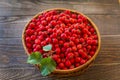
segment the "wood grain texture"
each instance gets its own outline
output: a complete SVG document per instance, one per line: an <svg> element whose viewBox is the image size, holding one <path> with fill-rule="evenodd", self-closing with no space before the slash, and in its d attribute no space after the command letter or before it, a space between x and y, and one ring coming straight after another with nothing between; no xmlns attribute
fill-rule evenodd
<svg viewBox="0 0 120 80"><path fill-rule="evenodd" d="M1 22L0 25L0 37L4 38L7 37L14 37L18 38L16 37L21 37L22 31L25 25L32 17L33 16L27 16L23 17L25 16L17 17L18 16L14 17L6 17L5 19L1 19L0 22ZM102 35L118 35L120 34L119 30L120 30L119 24L120 26L120 15L88 15L86 16L90 17L93 21L98 27L101 34Z"/></svg>
<svg viewBox="0 0 120 80"><path fill-rule="evenodd" d="M120 14L120 8L117 0L109 0L111 1L107 0L105 3L105 0L101 1L99 1L95 0L95 3L94 0L92 1L92 2L88 0L87 2L87 0L85 1L79 0L81 1L64 1L66 0L62 1L64 0L59 1L55 0L57 1L51 1L53 0L49 1L37 0L32 1L26 0L22 1L24 0L15 0L9 1L5 0L7 1L1 1L0 4L1 5L0 9L1 13L0 11L0 16L11 16L18 15L16 16L23 15L34 15L39 12L46 9L52 8L56 8L58 7L63 8L67 8L77 10L83 13L88 14ZM112 4L115 3L117 4Z"/></svg>
<svg viewBox="0 0 120 80"><path fill-rule="evenodd" d="M120 80L120 75L119 77L120 71L120 5L119 0L10 0L0 0L0 80L74 80ZM101 49L94 63L86 72L79 76L74 76L66 77L62 78L54 76L52 77L45 77L41 76L40 72L32 65L26 63L27 56L22 46L21 36L22 32L23 29L25 25L34 15L43 10L51 8L56 8L56 7L73 9L81 12L85 14L92 19L94 23L98 26L99 29L101 34L102 44Z"/></svg>
<svg viewBox="0 0 120 80"><path fill-rule="evenodd" d="M90 67L92 68L89 68L86 72L79 76L75 76L65 77L63 78L54 76L52 77L42 77L39 71L33 67L19 67L15 68L17 67L11 68L4 68L2 69L1 67L0 72L0 79L3 80L74 80L72 79L77 80L119 80L120 78L119 76L116 76L120 74L120 70L119 67L120 69L120 64L115 64L113 65L94 65ZM112 76L111 74L112 71Z"/></svg>

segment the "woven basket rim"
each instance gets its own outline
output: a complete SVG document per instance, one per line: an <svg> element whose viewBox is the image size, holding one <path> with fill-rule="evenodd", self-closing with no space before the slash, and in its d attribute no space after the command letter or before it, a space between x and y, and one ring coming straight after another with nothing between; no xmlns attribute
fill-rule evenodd
<svg viewBox="0 0 120 80"><path fill-rule="evenodd" d="M91 58L91 59L88 60L85 64L81 65L78 67L72 69L64 70L54 69L56 70L52 73L67 73L77 71L83 68L85 67L83 66L86 66L94 60L98 54L101 46L101 39L99 31L97 27L91 19L82 13L74 10L63 8L53 8L51 9L45 10L41 12L40 12L33 17L32 18L31 20L30 18L30 21L28 21L23 30L22 35L22 43L25 50L28 56L30 55L25 45L25 38L24 34L25 36L25 31L28 25L33 18L35 18L39 16L41 14L48 11L55 10L62 10L60 11L68 10L74 13L80 14L81 15L87 18L88 20L94 28L95 29L98 36L98 45L97 49L95 53Z"/></svg>

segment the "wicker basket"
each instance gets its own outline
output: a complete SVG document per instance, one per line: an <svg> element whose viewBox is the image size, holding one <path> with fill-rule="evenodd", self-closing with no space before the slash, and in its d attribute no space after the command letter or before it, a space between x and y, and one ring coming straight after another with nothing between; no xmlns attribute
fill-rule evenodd
<svg viewBox="0 0 120 80"><path fill-rule="evenodd" d="M57 10L61 11L68 10L74 13L80 14L87 18L96 31L96 32L98 36L98 47L95 53L90 60L89 60L84 64L80 66L73 69L64 70L60 70L56 69L51 75L55 75L58 76L56 75L65 76L71 76L78 75L85 71L91 64L91 62L92 64L98 54L99 50L100 50L101 42L100 34L97 27L90 18L89 18L83 14L79 12L72 10L60 8L54 8L56 9L51 9L43 11L35 15L33 18L37 18L36 17L44 12L46 12L52 10ZM22 35L22 40L23 46L27 54L28 56L29 54L29 53L26 47L25 42L25 38L24 34L25 36L25 31L28 25L31 20L25 25L25 29L24 27ZM37 67L39 68L38 65Z"/></svg>

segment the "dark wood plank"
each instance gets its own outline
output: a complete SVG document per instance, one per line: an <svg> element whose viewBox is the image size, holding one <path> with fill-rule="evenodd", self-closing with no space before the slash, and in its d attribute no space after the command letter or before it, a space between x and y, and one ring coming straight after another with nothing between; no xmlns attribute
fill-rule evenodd
<svg viewBox="0 0 120 80"><path fill-rule="evenodd" d="M119 4L118 1L119 0L63 0L59 1L57 0L53 0L45 1L39 0L40 2L47 3L52 3L56 4L56 3L60 4L61 3L62 4L66 2L67 3L77 4L86 3L95 3L108 4Z"/></svg>
<svg viewBox="0 0 120 80"><path fill-rule="evenodd" d="M41 0L33 0L35 1L28 0L24 0L24 3L25 2L29 2L38 3L42 2L40 3L44 3L48 4L46 3L51 4L49 3L54 4L62 4L66 2L67 3L71 3L75 4L82 3L86 2L87 4L87 2L94 3L109 4L118 4L119 0L58 0L60 1L56 0L43 0L45 1ZM1 2L12 3L10 4L15 3L19 3L23 2L23 0L13 0L9 2L9 0L0 0Z"/></svg>
<svg viewBox="0 0 120 80"><path fill-rule="evenodd" d="M112 65L103 65L105 66L101 65L95 65L91 66L88 70L81 75L80 76L76 76L70 77L72 76L62 78L60 77L52 76L54 77L45 77L41 76L40 72L36 69L33 67L15 67L11 68L13 67L9 68L0 68L0 79L3 80L74 80L72 79L77 80L119 80L120 78L119 76L120 72L120 64L116 64Z"/></svg>
<svg viewBox="0 0 120 80"><path fill-rule="evenodd" d="M85 2L87 1L82 2L76 1L78 2L70 1L36 1L38 0L33 1L25 0L26 1L20 0L18 1L14 0L10 2L8 1L4 1L0 2L1 6L0 7L0 16L11 16L18 15L16 16L21 15L34 15L43 10L51 8L67 8L77 10L84 13L85 14L120 14L120 8L118 4L112 4L115 2L115 3L119 1L114 0L114 1L112 0L109 1L110 0L104 1L106 0L99 1L95 0L95 3L94 0L91 2L92 1ZM113 3L110 3L111 1ZM106 2L110 2L108 3Z"/></svg>
<svg viewBox="0 0 120 80"><path fill-rule="evenodd" d="M27 65L26 62L27 56L24 51L21 40L21 38L2 38L4 39L0 39L0 67L1 67L6 65L6 67L12 65L18 65L18 64L22 66L23 66L23 63L25 67ZM119 64L120 62L120 41L119 43L120 39L120 35L118 36L104 36L103 34L102 39L102 44L100 52L98 56L95 61L95 64L98 65L104 65L115 64Z"/></svg>
<svg viewBox="0 0 120 80"><path fill-rule="evenodd" d="M6 37L21 37L22 31L25 25L32 17L33 16L25 16L27 17L23 16L19 17L15 16L16 17L4 17L4 19L1 19L0 22L1 22L0 25L0 36L1 38ZM88 15L86 16L90 17L93 21L98 27L101 34L102 35L118 35L120 34L119 30L120 30L119 24L120 26L120 15ZM1 18L3 18L2 16Z"/></svg>

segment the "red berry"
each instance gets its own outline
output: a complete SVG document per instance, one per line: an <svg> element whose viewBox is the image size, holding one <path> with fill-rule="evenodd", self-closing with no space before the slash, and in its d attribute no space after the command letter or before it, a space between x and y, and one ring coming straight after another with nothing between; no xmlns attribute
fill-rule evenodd
<svg viewBox="0 0 120 80"><path fill-rule="evenodd" d="M73 18L77 18L77 15L76 14L72 14L71 17Z"/></svg>
<svg viewBox="0 0 120 80"><path fill-rule="evenodd" d="M96 35L94 35L94 39L98 39L98 36Z"/></svg>
<svg viewBox="0 0 120 80"><path fill-rule="evenodd" d="M74 23L75 21L76 20L72 18L68 19L70 20L70 23Z"/></svg>
<svg viewBox="0 0 120 80"><path fill-rule="evenodd" d="M78 50L82 48L82 45L80 44L78 44L77 47Z"/></svg>
<svg viewBox="0 0 120 80"><path fill-rule="evenodd" d="M87 44L90 45L92 44L92 40L87 40Z"/></svg>
<svg viewBox="0 0 120 80"><path fill-rule="evenodd" d="M42 42L38 39L36 39L35 42L35 44L40 44Z"/></svg>
<svg viewBox="0 0 120 80"><path fill-rule="evenodd" d="M55 44L55 48L59 48L59 45L57 44Z"/></svg>
<svg viewBox="0 0 120 80"><path fill-rule="evenodd" d="M78 19L78 22L81 23L82 23L82 19Z"/></svg>
<svg viewBox="0 0 120 80"><path fill-rule="evenodd" d="M75 62L80 62L81 60L80 56L79 58L78 56L76 59L75 57Z"/></svg>
<svg viewBox="0 0 120 80"><path fill-rule="evenodd" d="M80 63L76 63L75 66L76 67L80 66Z"/></svg>
<svg viewBox="0 0 120 80"><path fill-rule="evenodd" d="M26 42L31 42L31 38L30 37L26 37Z"/></svg>
<svg viewBox="0 0 120 80"><path fill-rule="evenodd" d="M69 22L69 21L70 20L66 19L64 20L67 25Z"/></svg>
<svg viewBox="0 0 120 80"><path fill-rule="evenodd" d="M31 35L35 32L33 30L29 29L27 29L26 32L27 35Z"/></svg>
<svg viewBox="0 0 120 80"><path fill-rule="evenodd" d="M41 24L44 26L48 25L46 24L48 23L44 20L40 22L42 23Z"/></svg>
<svg viewBox="0 0 120 80"><path fill-rule="evenodd" d="M52 35L52 38L56 38L57 36L56 32L55 34L54 32Z"/></svg>
<svg viewBox="0 0 120 80"><path fill-rule="evenodd" d="M73 37L77 38L77 34L72 34ZM75 41L74 39L73 41Z"/></svg>
<svg viewBox="0 0 120 80"><path fill-rule="evenodd" d="M46 21L50 22L51 21L51 17L47 17L46 20Z"/></svg>
<svg viewBox="0 0 120 80"><path fill-rule="evenodd" d="M77 51L77 50L76 46L73 46L72 49L72 51Z"/></svg>
<svg viewBox="0 0 120 80"><path fill-rule="evenodd" d="M53 31L50 27L48 30L49 33L53 33Z"/></svg>
<svg viewBox="0 0 120 80"><path fill-rule="evenodd" d="M65 29L65 34L68 35L70 35L70 33L68 29L66 31Z"/></svg>
<svg viewBox="0 0 120 80"><path fill-rule="evenodd" d="M88 60L92 58L90 57L92 56L88 55Z"/></svg>
<svg viewBox="0 0 120 80"><path fill-rule="evenodd" d="M68 14L72 14L71 13L69 10L65 10L64 13Z"/></svg>
<svg viewBox="0 0 120 80"><path fill-rule="evenodd" d="M62 33L62 29L61 31L60 29L55 32L59 35Z"/></svg>
<svg viewBox="0 0 120 80"><path fill-rule="evenodd" d="M68 59L72 59L74 56L74 54L72 53L68 53L66 58Z"/></svg>
<svg viewBox="0 0 120 80"><path fill-rule="evenodd" d="M42 49L38 51L41 53L42 55L44 51Z"/></svg>
<svg viewBox="0 0 120 80"><path fill-rule="evenodd" d="M95 32L94 28L90 28L90 32L93 33Z"/></svg>
<svg viewBox="0 0 120 80"><path fill-rule="evenodd" d="M69 47L69 43L65 42L64 45L65 48L68 48Z"/></svg>
<svg viewBox="0 0 120 80"><path fill-rule="evenodd" d="M57 20L58 19L58 15L54 15L56 16L53 16L53 20Z"/></svg>
<svg viewBox="0 0 120 80"><path fill-rule="evenodd" d="M62 58L66 57L65 56L64 53L61 53L60 56Z"/></svg>
<svg viewBox="0 0 120 80"><path fill-rule="evenodd" d="M74 56L77 57L79 56L79 53L78 52L74 52Z"/></svg>
<svg viewBox="0 0 120 80"><path fill-rule="evenodd" d="M66 48L68 49L65 51L70 52L73 50L71 48Z"/></svg>
<svg viewBox="0 0 120 80"><path fill-rule="evenodd" d="M34 28L35 27L35 23L31 22L29 25L30 28Z"/></svg>
<svg viewBox="0 0 120 80"><path fill-rule="evenodd" d="M65 28L65 24L61 24L59 25L63 28Z"/></svg>
<svg viewBox="0 0 120 80"><path fill-rule="evenodd" d="M79 43L79 39L77 39L79 38L75 39L75 44L78 44Z"/></svg>
<svg viewBox="0 0 120 80"><path fill-rule="evenodd" d="M91 51L90 54L92 56L96 53L93 51Z"/></svg>
<svg viewBox="0 0 120 80"><path fill-rule="evenodd" d="M31 54L32 53L32 49L28 49L29 54Z"/></svg>
<svg viewBox="0 0 120 80"><path fill-rule="evenodd" d="M61 24L63 22L59 20L58 19L57 24Z"/></svg>
<svg viewBox="0 0 120 80"><path fill-rule="evenodd" d="M97 47L98 46L93 46L90 48L94 51L96 51Z"/></svg>
<svg viewBox="0 0 120 80"><path fill-rule="evenodd" d="M75 60L73 57L72 59L70 59L71 64L74 64Z"/></svg>
<svg viewBox="0 0 120 80"><path fill-rule="evenodd" d="M31 37L31 40L35 40L36 38L35 34L34 36L33 34Z"/></svg>
<svg viewBox="0 0 120 80"><path fill-rule="evenodd" d="M53 38L53 43L56 44L58 43L58 40L55 38Z"/></svg>
<svg viewBox="0 0 120 80"><path fill-rule="evenodd" d="M81 30L82 29L85 27L85 24L83 23L79 25Z"/></svg>
<svg viewBox="0 0 120 80"><path fill-rule="evenodd" d="M86 61L83 59L81 59L80 64L84 64Z"/></svg>
<svg viewBox="0 0 120 80"><path fill-rule="evenodd" d="M87 50L85 46L83 49L84 52L87 52Z"/></svg>
<svg viewBox="0 0 120 80"><path fill-rule="evenodd" d="M53 28L54 35L55 33L56 35L57 28Z"/></svg>
<svg viewBox="0 0 120 80"><path fill-rule="evenodd" d="M70 66L70 69L73 69L74 67L74 65Z"/></svg>
<svg viewBox="0 0 120 80"><path fill-rule="evenodd" d="M52 22L51 20L51 24L54 26L56 26L56 21L54 19Z"/></svg>
<svg viewBox="0 0 120 80"><path fill-rule="evenodd" d="M84 41L84 39L82 38L80 38L80 43L83 43Z"/></svg>
<svg viewBox="0 0 120 80"><path fill-rule="evenodd" d="M46 38L46 42L49 43L51 42L51 38Z"/></svg>
<svg viewBox="0 0 120 80"><path fill-rule="evenodd" d="M65 38L64 39L68 36L64 33L62 33L61 36L61 38Z"/></svg>
<svg viewBox="0 0 120 80"><path fill-rule="evenodd" d="M36 22L36 19L33 18L31 21L32 22Z"/></svg>
<svg viewBox="0 0 120 80"><path fill-rule="evenodd" d="M30 48L33 46L29 43L26 43L26 45L29 49Z"/></svg>
<svg viewBox="0 0 120 80"><path fill-rule="evenodd" d="M61 45L64 43L61 39L59 42L60 46Z"/></svg>
<svg viewBox="0 0 120 80"><path fill-rule="evenodd" d="M76 30L74 29L72 29L72 33L76 33Z"/></svg>
<svg viewBox="0 0 120 80"><path fill-rule="evenodd" d="M89 31L85 28L81 31L85 34L89 33L87 32Z"/></svg>
<svg viewBox="0 0 120 80"><path fill-rule="evenodd" d="M70 41L69 45L70 43L70 46L74 46L75 45L73 41Z"/></svg>
<svg viewBox="0 0 120 80"><path fill-rule="evenodd" d="M66 66L65 68L64 66L64 70L67 70Z"/></svg>
<svg viewBox="0 0 120 80"><path fill-rule="evenodd" d="M82 55L84 53L82 49L78 50L79 54Z"/></svg>
<svg viewBox="0 0 120 80"><path fill-rule="evenodd" d="M41 48L41 46L40 45L36 45L35 49L38 50L42 49Z"/></svg>
<svg viewBox="0 0 120 80"><path fill-rule="evenodd" d="M71 42L72 41L75 41L75 37L70 37Z"/></svg>
<svg viewBox="0 0 120 80"><path fill-rule="evenodd" d="M58 25L56 25L55 28L58 29L61 27ZM58 31L58 30L57 29L57 31Z"/></svg>
<svg viewBox="0 0 120 80"><path fill-rule="evenodd" d="M62 61L61 60L59 57L58 60L56 61L58 64Z"/></svg>
<svg viewBox="0 0 120 80"><path fill-rule="evenodd" d="M71 65L71 63L68 59L65 63L66 68L67 67L70 67Z"/></svg>
<svg viewBox="0 0 120 80"><path fill-rule="evenodd" d="M79 36L80 36L81 32L80 30L76 30L76 32L78 35ZM78 38L79 38L80 37L78 37Z"/></svg>
<svg viewBox="0 0 120 80"><path fill-rule="evenodd" d="M63 69L65 67L64 64L65 63L59 63L59 68Z"/></svg>
<svg viewBox="0 0 120 80"><path fill-rule="evenodd" d="M41 41L44 39L42 35L37 37L39 38L38 39Z"/></svg>
<svg viewBox="0 0 120 80"><path fill-rule="evenodd" d="M33 52L40 51L38 50L35 48L34 47Z"/></svg>
<svg viewBox="0 0 120 80"><path fill-rule="evenodd" d="M83 53L80 53L82 57L83 58L87 58L88 57L86 53L85 52L81 52Z"/></svg>
<svg viewBox="0 0 120 80"><path fill-rule="evenodd" d="M97 45L97 40L92 40L92 45Z"/></svg>
<svg viewBox="0 0 120 80"><path fill-rule="evenodd" d="M56 62L59 58L59 55L54 54L53 56L52 54L52 60L53 58Z"/></svg>
<svg viewBox="0 0 120 80"><path fill-rule="evenodd" d="M62 52L66 52L64 51L66 50L63 46L62 51Z"/></svg>
<svg viewBox="0 0 120 80"><path fill-rule="evenodd" d="M55 49L56 54L60 54L60 48L56 48L56 51Z"/></svg>
<svg viewBox="0 0 120 80"><path fill-rule="evenodd" d="M41 44L41 46L45 46L46 45L46 41L42 41Z"/></svg>
<svg viewBox="0 0 120 80"><path fill-rule="evenodd" d="M90 50L91 49L91 45L88 45L87 48L88 49Z"/></svg>
<svg viewBox="0 0 120 80"><path fill-rule="evenodd" d="M42 31L46 30L46 29L43 25L39 25L39 29Z"/></svg>

